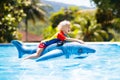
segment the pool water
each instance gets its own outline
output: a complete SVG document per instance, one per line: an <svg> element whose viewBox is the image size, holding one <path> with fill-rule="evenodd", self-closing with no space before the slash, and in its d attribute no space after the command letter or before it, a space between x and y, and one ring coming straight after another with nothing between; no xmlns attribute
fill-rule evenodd
<svg viewBox="0 0 120 80"><path fill-rule="evenodd" d="M90 54L88 54L88 57L81 59L73 59L75 58L66 59L65 57L61 57L44 61L39 62L35 62L35 60L29 60L21 61L23 60L18 58L17 50L13 45L9 44L0 44L0 80L120 80L120 45L116 43L107 44L101 43L97 44L91 43L93 44L87 44L96 50L96 53Z"/></svg>

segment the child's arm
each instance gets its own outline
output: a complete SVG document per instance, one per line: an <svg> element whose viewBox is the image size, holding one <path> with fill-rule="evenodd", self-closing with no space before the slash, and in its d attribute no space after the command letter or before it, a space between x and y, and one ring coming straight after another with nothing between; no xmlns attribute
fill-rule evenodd
<svg viewBox="0 0 120 80"><path fill-rule="evenodd" d="M83 44L84 42L84 41L72 38L69 38L63 35L63 33L58 33L57 38L61 40L62 41L66 40L67 41L71 41L78 42Z"/></svg>
<svg viewBox="0 0 120 80"><path fill-rule="evenodd" d="M77 39L71 38L67 38L64 40L68 41L72 41L77 42L84 44L84 41Z"/></svg>

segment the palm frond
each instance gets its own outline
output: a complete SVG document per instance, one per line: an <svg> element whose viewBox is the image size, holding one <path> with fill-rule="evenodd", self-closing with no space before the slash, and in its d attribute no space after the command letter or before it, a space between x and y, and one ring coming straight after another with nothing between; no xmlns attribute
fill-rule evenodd
<svg viewBox="0 0 120 80"><path fill-rule="evenodd" d="M108 39L109 36L106 31L102 30L98 30L97 32L103 37Z"/></svg>
<svg viewBox="0 0 120 80"><path fill-rule="evenodd" d="M95 41L103 41L103 37L99 34L100 33L94 32L94 36L96 37L93 38L97 40Z"/></svg>

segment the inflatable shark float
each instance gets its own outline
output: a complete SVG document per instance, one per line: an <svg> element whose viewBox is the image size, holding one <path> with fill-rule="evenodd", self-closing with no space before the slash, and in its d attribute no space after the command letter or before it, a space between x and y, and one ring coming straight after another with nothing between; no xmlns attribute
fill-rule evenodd
<svg viewBox="0 0 120 80"><path fill-rule="evenodd" d="M40 61L47 60L52 58L59 57L64 55L66 59L67 58L71 58L69 57L74 54L75 55L81 56L80 55L82 54L95 53L95 50L91 48L86 46L83 44L81 44L77 42L68 42L64 43L64 44L60 46L59 47L57 43L55 43L45 48L43 52L42 52L40 57L36 60L37 62ZM36 52L37 47L33 47L35 48L26 45L20 41L16 40L12 40L11 43L17 48L18 52L18 57L21 58L23 58L21 57L25 54L32 54Z"/></svg>

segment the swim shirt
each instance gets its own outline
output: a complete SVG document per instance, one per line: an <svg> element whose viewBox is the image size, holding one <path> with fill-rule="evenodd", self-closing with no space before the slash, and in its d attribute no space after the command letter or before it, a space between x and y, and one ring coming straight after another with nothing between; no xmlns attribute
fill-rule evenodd
<svg viewBox="0 0 120 80"><path fill-rule="evenodd" d="M40 43L38 47L40 48L44 48L54 43L61 42L59 41L63 41L67 38L65 37L69 37L69 36L64 34L63 31L61 31L57 33L49 39L46 40Z"/></svg>

